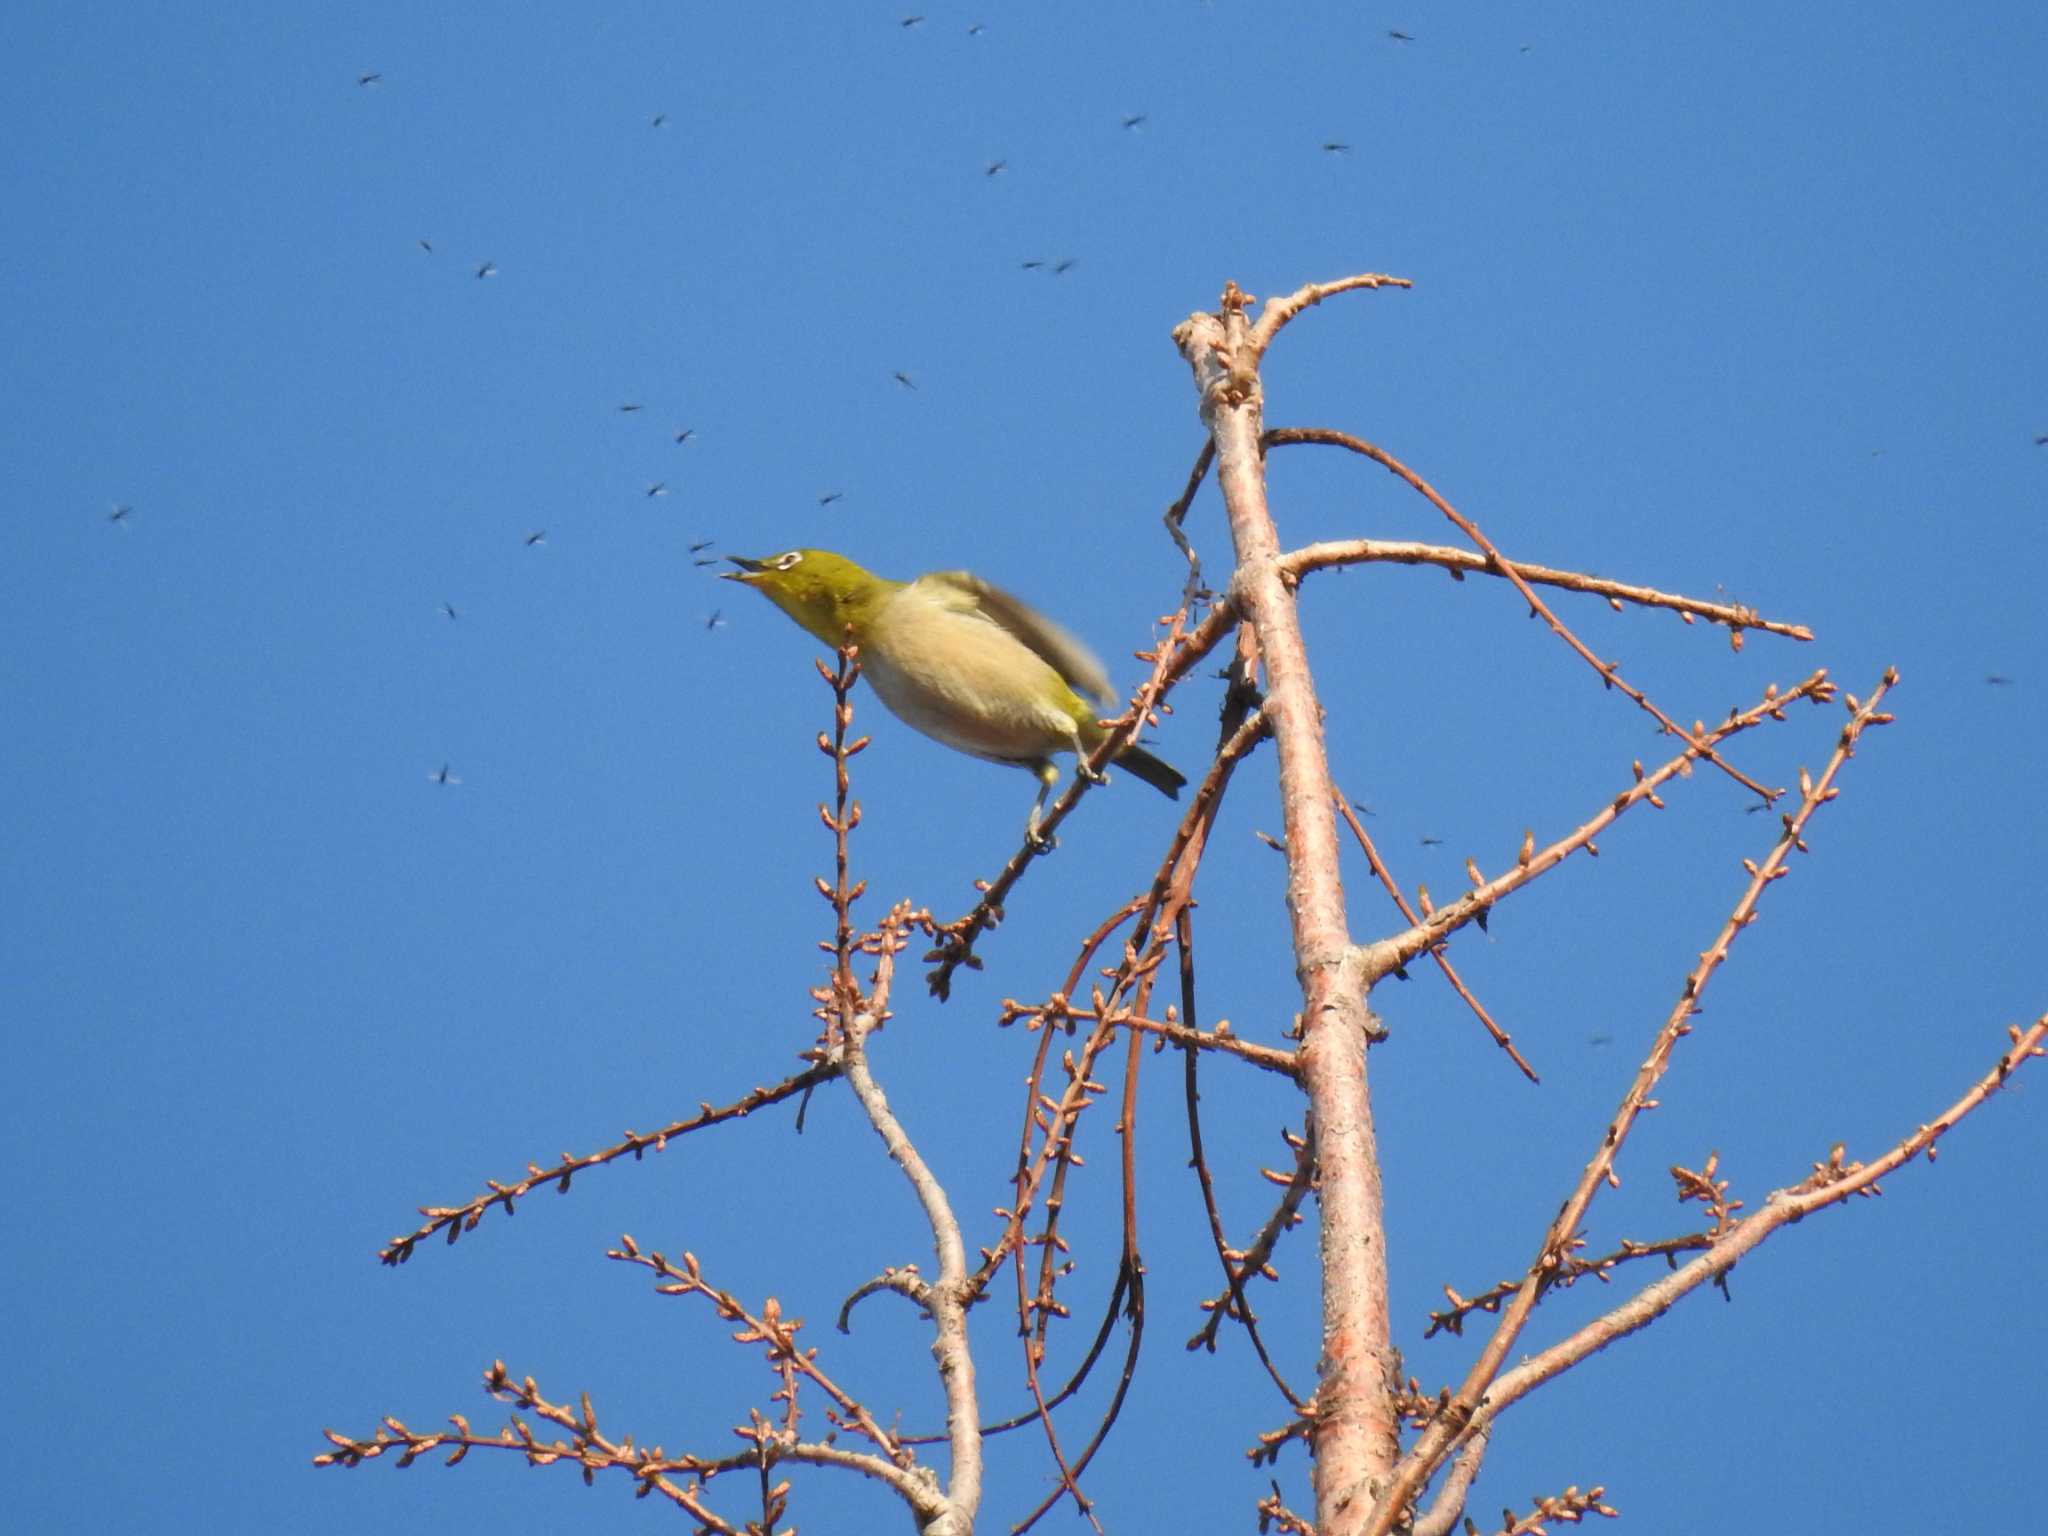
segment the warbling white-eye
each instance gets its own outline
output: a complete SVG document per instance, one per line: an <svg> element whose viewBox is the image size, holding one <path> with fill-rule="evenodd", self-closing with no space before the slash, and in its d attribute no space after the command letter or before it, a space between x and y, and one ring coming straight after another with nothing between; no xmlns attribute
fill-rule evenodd
<svg viewBox="0 0 2048 1536"><path fill-rule="evenodd" d="M819 641L836 649L848 636L859 646L861 669L885 704L907 724L956 750L1030 770L1041 784L1027 827L1035 843L1042 806L1059 775L1050 754L1069 751L1084 757L1107 735L1097 716L1115 710L1117 699L1102 665L1077 639L1018 599L965 571L930 572L907 583L879 577L839 554L815 549L797 549L763 559L728 557L742 569L723 575L760 591ZM1167 796L1176 798L1186 779L1144 748L1129 743L1115 760Z"/></svg>

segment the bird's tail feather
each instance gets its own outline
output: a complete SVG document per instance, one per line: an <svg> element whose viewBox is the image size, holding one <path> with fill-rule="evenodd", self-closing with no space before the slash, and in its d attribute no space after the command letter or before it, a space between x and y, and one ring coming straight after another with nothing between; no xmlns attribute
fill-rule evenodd
<svg viewBox="0 0 2048 1536"><path fill-rule="evenodd" d="M1186 782L1185 777L1170 765L1140 746L1129 745L1118 754L1116 761L1139 778L1170 798L1177 799Z"/></svg>

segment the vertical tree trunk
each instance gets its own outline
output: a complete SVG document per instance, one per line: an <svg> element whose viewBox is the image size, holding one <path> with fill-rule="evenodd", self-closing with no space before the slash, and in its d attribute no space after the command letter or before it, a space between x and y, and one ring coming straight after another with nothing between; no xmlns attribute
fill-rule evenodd
<svg viewBox="0 0 2048 1536"><path fill-rule="evenodd" d="M1294 592L1279 573L1279 540L1266 500L1261 446L1262 396L1242 295L1230 288L1222 316L1195 315L1176 330L1176 340L1195 373L1236 552L1230 594L1256 633L1267 670L1266 714L1276 739L1289 870L1288 902L1295 962L1303 996L1301 1079L1308 1095L1318 1171L1323 1315L1313 1438L1319 1536L1343 1536L1364 1527L1400 1453L1394 1396L1399 1374L1390 1336L1382 1192L1366 1067L1370 1015L1344 905L1335 817L1318 702L1299 625Z"/></svg>

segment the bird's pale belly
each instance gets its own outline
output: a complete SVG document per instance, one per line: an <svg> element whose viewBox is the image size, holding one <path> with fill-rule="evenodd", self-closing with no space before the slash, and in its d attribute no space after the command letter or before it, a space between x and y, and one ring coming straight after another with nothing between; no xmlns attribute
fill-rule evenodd
<svg viewBox="0 0 2048 1536"><path fill-rule="evenodd" d="M1052 752L1078 750L1076 727L1070 718L1042 702L1042 695L1067 691L1059 675L1020 645L1008 656L989 654L1000 649L977 634L966 647L952 646L945 670L905 666L870 649L861 656L863 671L881 700L906 723L948 746L983 758L1032 766ZM1036 689L1019 688L1020 675Z"/></svg>

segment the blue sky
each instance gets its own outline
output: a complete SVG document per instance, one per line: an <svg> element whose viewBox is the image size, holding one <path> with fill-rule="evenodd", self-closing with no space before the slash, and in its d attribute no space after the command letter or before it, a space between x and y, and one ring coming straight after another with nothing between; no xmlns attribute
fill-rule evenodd
<svg viewBox="0 0 2048 1536"><path fill-rule="evenodd" d="M321 1428L498 1416L476 1381L494 1356L647 1442L714 1447L772 1383L710 1316L601 1258L620 1232L699 1255L719 1285L810 1319L806 1337L886 1417L937 1419L917 1327L878 1301L849 1340L829 1329L841 1297L887 1264L929 1260L915 1211L844 1096L611 1169L392 1273L374 1255L413 1211L783 1076L810 1035L829 768L809 744L829 716L806 636L690 555L824 544L894 575L967 564L1087 635L1127 687L1181 576L1158 522L1201 442L1190 384L1167 333L1232 278L1259 295L1363 269L1406 275L1414 291L1343 297L1298 322L1269 360L1268 420L1358 431L1424 472L1511 555L1746 603L1815 628L1807 646L1568 601L1560 611L1678 717L1711 717L1823 665L1856 693L1897 664L1896 726L1871 738L1726 972L1592 1226L1596 1242L1687 1230L1663 1169L1713 1152L1752 1207L1840 1141L1867 1157L1946 1106L2040 1010L2047 511L2047 16L2038 7L940 6L911 28L903 7L17 6L0 15L1 226L0 759L7 1228L5 1377L6 1501L20 1529L536 1531L671 1518L615 1489L479 1455L458 1471L312 1471ZM2042 1418L2045 1086L2027 1081L1870 1201L1792 1230L1653 1331L1617 1346L1504 1420L1474 1511L1600 1481L1637 1530L1908 1528L1953 1517L2022 1524L2039 1500L2011 1475L2008 1426ZM1456 1379L1475 1345L1420 1340L1443 1283L1471 1292L1525 1264L1673 995L1772 835L1732 785L1702 774L1458 942L1453 956L1545 1074L1539 1090L1513 1076L1433 977L1377 996L1393 1038L1373 1055L1400 1345L1425 1384ZM1304 603L1337 773L1412 888L1578 825L1658 742L1496 584L1390 567L1316 578ZM1050 990L1082 931L1141 883L1174 813L1127 777L1087 803L944 1008L906 989L875 1066L983 1242L1003 1196L1029 1039L993 1028L998 1000ZM1241 1339L1184 1355L1214 1279L1169 1057L1143 1085L1150 1323L1137 1391L1090 1484L1110 1529L1245 1529L1266 1481L1241 1451L1284 1417ZM858 858L875 894L957 912L1013 848L1029 780L938 749L862 700ZM1206 1012L1277 1041L1293 991L1269 756L1239 780L1199 890ZM1387 476L1296 448L1270 470L1283 539L1453 536ZM1262 1219L1289 1096L1209 1067L1210 1136L1233 1236ZM1075 1350L1113 1276L1117 1210L1106 1121L1073 1206ZM1313 1234L1300 1233L1261 1312L1298 1382L1315 1359ZM874 1489L801 1475L792 1518L816 1533L900 1519ZM1750 739L1739 761L1776 784L1828 754L1832 709ZM1042 1448L1016 1436L996 1452L984 1525L1000 1530L1048 1486ZM1157 748L1191 772L1208 751L1218 684L1195 679ZM1020 1403L1010 1323L977 1315L986 1409ZM1545 1306L1531 1348L1615 1296L1586 1286ZM1360 938L1392 925L1358 863L1347 871ZM1213 491L1189 520L1213 573L1228 567Z"/></svg>

